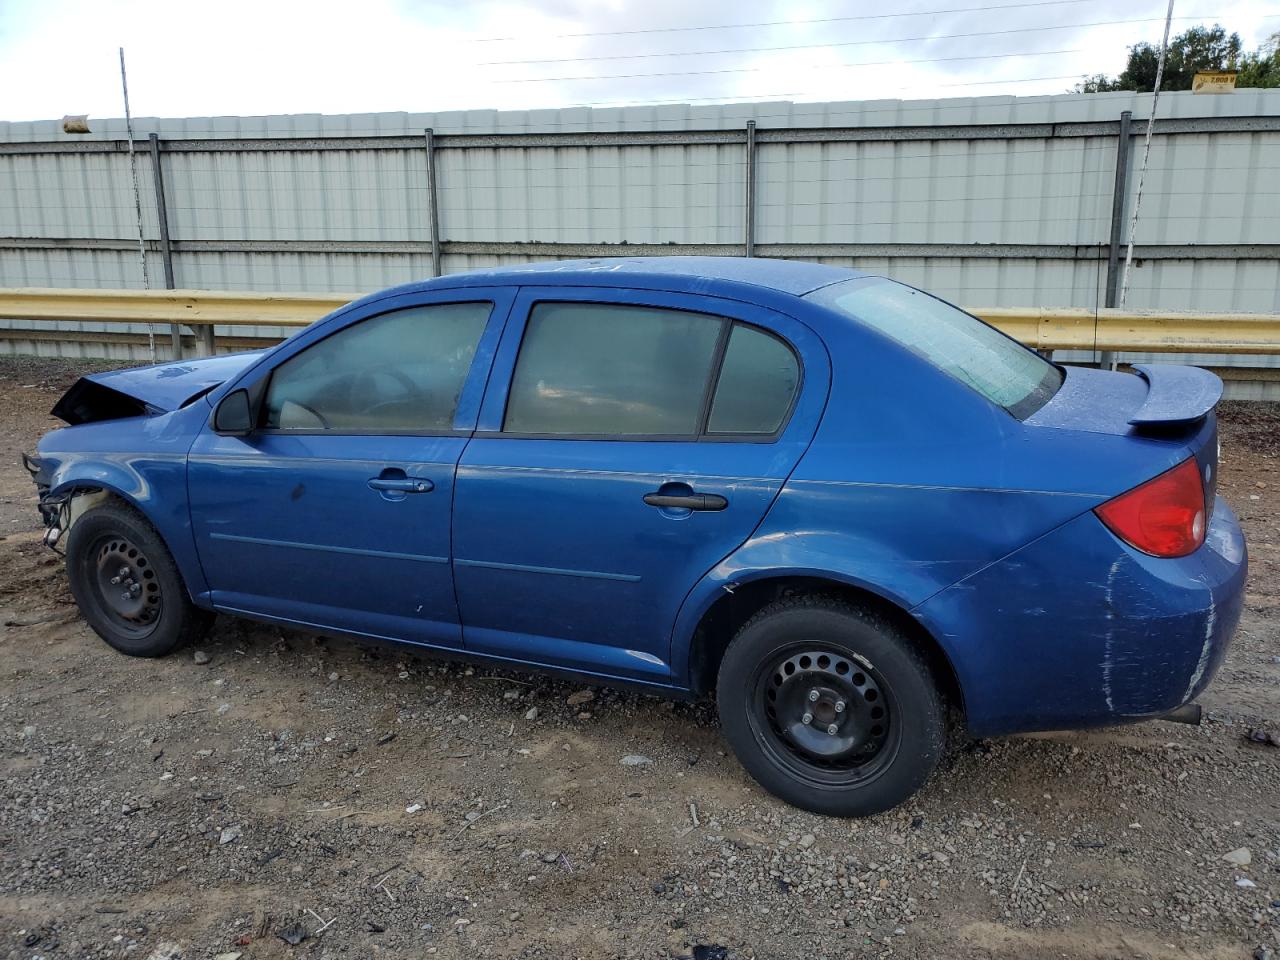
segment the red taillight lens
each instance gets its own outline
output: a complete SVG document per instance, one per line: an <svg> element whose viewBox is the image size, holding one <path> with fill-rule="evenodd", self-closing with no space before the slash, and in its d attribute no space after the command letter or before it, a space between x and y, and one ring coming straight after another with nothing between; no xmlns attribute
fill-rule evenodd
<svg viewBox="0 0 1280 960"><path fill-rule="evenodd" d="M1206 524L1204 489L1197 461L1192 457L1153 479L1097 507L1095 513L1114 534L1140 551L1159 557L1179 557L1192 553L1203 543Z"/></svg>

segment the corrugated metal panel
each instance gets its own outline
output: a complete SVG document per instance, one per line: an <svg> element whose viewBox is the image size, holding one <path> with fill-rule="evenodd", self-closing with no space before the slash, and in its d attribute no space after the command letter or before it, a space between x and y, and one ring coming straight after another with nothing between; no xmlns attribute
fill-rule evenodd
<svg viewBox="0 0 1280 960"><path fill-rule="evenodd" d="M761 145L759 152L759 242L916 243L1096 243L1108 234L1115 150L1114 138L1081 138L1066 140L955 140Z"/></svg>
<svg viewBox="0 0 1280 960"><path fill-rule="evenodd" d="M442 236L455 241L540 241L586 243L741 243L744 229L745 171L743 148L737 145L699 145L691 146L654 146L447 150L439 152L439 189Z"/></svg>
<svg viewBox="0 0 1280 960"><path fill-rule="evenodd" d="M350 254L236 253L189 253L181 257L178 286L200 289L303 292L307 291L350 292L354 297L386 287L430 277L431 264L429 252L421 255L399 254L363 255Z"/></svg>
<svg viewBox="0 0 1280 960"><path fill-rule="evenodd" d="M104 238L137 237L137 219L127 154L0 155L0 193L0 236L47 237ZM154 237L156 219L149 156L145 153L136 155L144 225L148 236Z"/></svg>
<svg viewBox="0 0 1280 960"><path fill-rule="evenodd" d="M1274 133L1194 134L1154 138L1141 206L1137 237L1138 243L1275 243L1280 236L1280 136Z"/></svg>
<svg viewBox="0 0 1280 960"><path fill-rule="evenodd" d="M429 240L429 205L425 151L398 150L394 151L307 151L235 153L176 153L164 155L167 205L173 237L208 240Z"/></svg>

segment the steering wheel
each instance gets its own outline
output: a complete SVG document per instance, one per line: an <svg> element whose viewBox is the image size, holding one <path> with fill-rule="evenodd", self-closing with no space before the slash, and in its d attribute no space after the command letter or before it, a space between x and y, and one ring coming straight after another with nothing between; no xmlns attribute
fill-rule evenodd
<svg viewBox="0 0 1280 960"><path fill-rule="evenodd" d="M276 426L286 429L307 429L313 425L307 424L290 423L285 422L287 412L290 407L296 408L314 419L319 425L321 429L327 430L331 428L330 422L316 409L304 403L291 399L285 399L278 414L280 422Z"/></svg>
<svg viewBox="0 0 1280 960"><path fill-rule="evenodd" d="M378 401L362 409L361 414L371 415L384 408L394 405L399 405L411 400L425 400L423 392L413 380L399 368L390 364L362 370L353 378L350 391L353 410L362 394L374 392L374 380L379 376L386 375L404 389L404 396Z"/></svg>
<svg viewBox="0 0 1280 960"><path fill-rule="evenodd" d="M316 418L319 422L322 429L330 429L330 423L320 412L312 407L305 404L293 401L294 404Z"/></svg>

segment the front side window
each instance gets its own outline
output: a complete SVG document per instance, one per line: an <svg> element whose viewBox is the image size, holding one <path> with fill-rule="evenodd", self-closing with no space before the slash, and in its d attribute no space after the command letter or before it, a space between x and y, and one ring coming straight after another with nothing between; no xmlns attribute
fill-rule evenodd
<svg viewBox="0 0 1280 960"><path fill-rule="evenodd" d="M442 432L451 429L458 400L493 305L489 302L418 306L386 313L352 325L314 344L280 364L273 373L266 393L264 427L275 429L369 432Z"/></svg>
<svg viewBox="0 0 1280 960"><path fill-rule="evenodd" d="M917 289L883 278L863 278L835 283L806 295L806 299L822 304L885 334L941 370L959 380L1020 419L1030 416L1050 399L1062 383L1061 370L1031 350L969 314Z"/></svg>
<svg viewBox="0 0 1280 960"><path fill-rule="evenodd" d="M511 384L503 432L544 435L696 436L701 430L704 400L725 320L699 313L621 304L549 303L536 304L529 317Z"/></svg>

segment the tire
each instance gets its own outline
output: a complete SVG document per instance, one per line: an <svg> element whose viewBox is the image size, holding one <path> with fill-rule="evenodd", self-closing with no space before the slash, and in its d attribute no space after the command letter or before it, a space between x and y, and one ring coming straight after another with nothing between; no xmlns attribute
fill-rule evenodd
<svg viewBox="0 0 1280 960"><path fill-rule="evenodd" d="M833 597L809 596L778 601L758 612L739 631L727 649L719 671L717 697L723 732L743 766L764 789L790 804L815 813L844 817L869 816L899 805L923 786L946 749L946 711L927 661L910 639L883 617Z"/></svg>
<svg viewBox="0 0 1280 960"><path fill-rule="evenodd" d="M163 657L204 636L214 616L194 605L170 552L151 524L132 507L110 501L89 509L76 520L67 538L67 568L71 591L85 620L105 642L123 654L141 657Z"/></svg>

